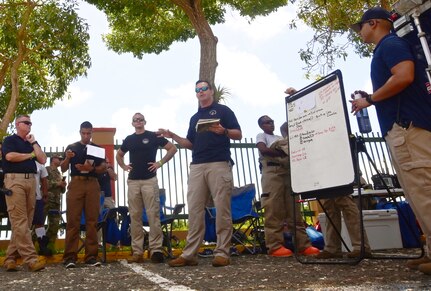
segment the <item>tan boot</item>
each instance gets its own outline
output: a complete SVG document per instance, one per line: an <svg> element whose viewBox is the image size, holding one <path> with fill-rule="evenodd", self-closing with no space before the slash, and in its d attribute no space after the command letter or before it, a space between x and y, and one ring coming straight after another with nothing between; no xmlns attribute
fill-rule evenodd
<svg viewBox="0 0 431 291"><path fill-rule="evenodd" d="M45 268L45 263L39 261L35 261L31 263L28 263L28 270L32 272L36 272L41 270Z"/></svg>
<svg viewBox="0 0 431 291"><path fill-rule="evenodd" d="M196 260L187 260L181 256L168 262L168 265L171 267L177 267L190 266L194 266L198 265L198 261Z"/></svg>
<svg viewBox="0 0 431 291"><path fill-rule="evenodd" d="M212 266L217 267L221 267L225 266L230 265L230 260L231 259L220 256L216 256L213 260L212 262Z"/></svg>
<svg viewBox="0 0 431 291"><path fill-rule="evenodd" d="M8 261L4 263L4 268L5 268L7 272L11 272L18 271L17 266L15 261Z"/></svg>
<svg viewBox="0 0 431 291"><path fill-rule="evenodd" d="M431 263L427 263L419 265L418 270L423 273L429 275L431 275Z"/></svg>
<svg viewBox="0 0 431 291"><path fill-rule="evenodd" d="M430 263L431 263L431 259L429 257L425 256L418 259L415 259L409 260L406 262L406 266L411 269L416 270L418 270L419 265Z"/></svg>

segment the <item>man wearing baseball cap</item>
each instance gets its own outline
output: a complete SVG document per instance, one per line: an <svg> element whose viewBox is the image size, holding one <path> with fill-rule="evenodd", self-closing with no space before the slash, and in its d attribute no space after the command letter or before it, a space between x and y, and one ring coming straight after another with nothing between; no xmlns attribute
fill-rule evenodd
<svg viewBox="0 0 431 291"><path fill-rule="evenodd" d="M425 236L428 250L428 256L407 262L407 266L412 269L416 269L431 276L431 212L431 161L431 94L425 68L418 63L412 49L407 41L391 32L392 26L391 16L389 12L379 7L369 9L364 13L360 21L350 27L357 32L365 43L375 44L371 66L371 78L374 92L370 95L363 91L355 91L355 94L361 94L363 98L352 100L352 112L356 113L367 106L375 105L382 135L390 149L393 164L406 198L415 214Z"/></svg>

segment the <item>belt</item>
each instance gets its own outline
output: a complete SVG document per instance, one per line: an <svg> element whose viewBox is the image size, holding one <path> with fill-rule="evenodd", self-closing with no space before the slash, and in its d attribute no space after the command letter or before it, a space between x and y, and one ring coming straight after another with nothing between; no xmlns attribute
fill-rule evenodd
<svg viewBox="0 0 431 291"><path fill-rule="evenodd" d="M272 162L267 162L266 165L269 166L282 166L278 163Z"/></svg>
<svg viewBox="0 0 431 291"><path fill-rule="evenodd" d="M71 176L72 180L95 180L98 178L91 176L72 176L72 178Z"/></svg>
<svg viewBox="0 0 431 291"><path fill-rule="evenodd" d="M13 177L28 179L34 178L35 173L7 173L6 172L5 177L8 177L15 178Z"/></svg>

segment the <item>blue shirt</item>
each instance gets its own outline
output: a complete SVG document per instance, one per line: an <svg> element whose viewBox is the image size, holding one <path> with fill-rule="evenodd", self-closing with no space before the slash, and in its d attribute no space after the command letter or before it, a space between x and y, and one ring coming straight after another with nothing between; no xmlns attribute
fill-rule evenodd
<svg viewBox="0 0 431 291"><path fill-rule="evenodd" d="M371 78L373 86L373 92L382 87L392 75L390 70L399 63L405 61L415 61L415 77L413 83L401 92L387 99L375 103L377 113L383 138L392 127L395 122L407 123L412 122L414 126L431 131L431 96L426 89L429 84L424 68L417 63L409 43L395 34L387 34L378 44L375 49L371 65Z"/></svg>
<svg viewBox="0 0 431 291"><path fill-rule="evenodd" d="M200 107L197 113L191 117L187 135L187 139L193 144L192 151L192 164L197 164L213 162L227 161L231 161L230 144L230 139L225 135L221 135L208 131L197 133L196 130L196 125L199 119L220 119L220 123L224 128L231 129L241 129L236 117L232 110L226 106L215 102L211 105L204 108Z"/></svg>
<svg viewBox="0 0 431 291"><path fill-rule="evenodd" d="M8 153L12 152L23 153L30 153L34 151L33 147L27 140L23 140L21 137L14 133L13 135L6 137L3 142L2 149L2 165L4 173L37 173L37 168L35 162L36 158L30 159L24 161L18 162L11 162L7 161L5 157Z"/></svg>
<svg viewBox="0 0 431 291"><path fill-rule="evenodd" d="M156 176L156 172L152 172L148 170L149 162L155 162L157 152L160 147L164 147L169 141L165 138L161 137L157 137L156 132L146 131L140 135L135 133L126 137L122 144L120 148L125 154L130 151L129 158L130 162L133 169L130 172L128 178L134 180L149 179Z"/></svg>

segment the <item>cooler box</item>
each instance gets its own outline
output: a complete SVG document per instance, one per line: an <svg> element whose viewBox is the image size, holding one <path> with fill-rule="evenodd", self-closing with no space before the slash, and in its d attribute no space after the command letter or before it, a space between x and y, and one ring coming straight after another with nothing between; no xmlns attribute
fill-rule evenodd
<svg viewBox="0 0 431 291"><path fill-rule="evenodd" d="M398 219L398 215L396 209L386 209L384 210L364 210L363 215L364 227L367 234L371 249L374 250L384 249L401 248L403 247ZM346 243L350 250L352 250L351 241L343 218L342 221L342 227L341 234L343 239ZM330 223L324 213L320 213L318 217L325 240L326 240L326 229L327 223ZM343 251L347 251L346 250L343 244L342 247ZM358 224L359 222L359 216L358 218Z"/></svg>

